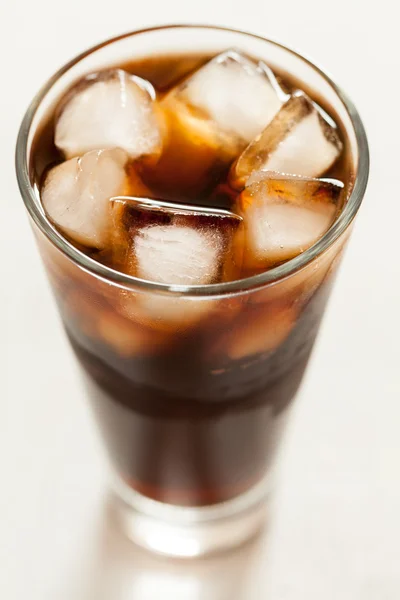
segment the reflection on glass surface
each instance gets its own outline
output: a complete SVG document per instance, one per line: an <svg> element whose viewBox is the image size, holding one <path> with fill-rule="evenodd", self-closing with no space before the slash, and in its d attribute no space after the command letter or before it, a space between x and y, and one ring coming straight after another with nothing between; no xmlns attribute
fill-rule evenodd
<svg viewBox="0 0 400 600"><path fill-rule="evenodd" d="M92 560L92 567L87 576L87 585L78 600L238 600L248 600L248 583L260 553L260 539L255 539L237 550L202 559L174 560L153 555L133 545L118 528L115 522L112 504L110 500L106 505L103 518L99 526L99 535Z"/></svg>

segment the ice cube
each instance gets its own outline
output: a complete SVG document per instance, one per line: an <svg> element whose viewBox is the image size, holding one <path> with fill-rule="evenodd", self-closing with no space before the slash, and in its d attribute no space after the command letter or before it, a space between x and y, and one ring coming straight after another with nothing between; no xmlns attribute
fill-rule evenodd
<svg viewBox="0 0 400 600"><path fill-rule="evenodd" d="M254 292L249 299L249 303L260 304L270 302L293 302L299 310L308 303L310 299L318 289L335 271L336 267L339 262L344 250L347 235L344 235L321 254L320 254L304 267L286 278L278 281L273 284Z"/></svg>
<svg viewBox="0 0 400 600"><path fill-rule="evenodd" d="M241 256L233 247L233 241L241 223L241 217L226 210L185 205L149 199L129 197L112 198L115 228L119 236L122 229L122 238L126 245L125 263L124 267L127 272L143 279L166 284L199 285L214 283L226 279L235 268L240 268Z"/></svg>
<svg viewBox="0 0 400 600"><path fill-rule="evenodd" d="M161 103L167 125L167 132L164 152L152 176L165 188L176 193L178 184L180 192L185 196L195 197L217 179L219 175L256 135L260 133L281 107L284 96L271 71L262 63L257 64L243 56L240 52L231 50L221 54L204 65L165 96ZM177 182L176 171L184 165Z"/></svg>
<svg viewBox="0 0 400 600"><path fill-rule="evenodd" d="M239 234L241 222L240 217L228 211L208 208L183 205L139 198L117 198L113 201L114 222L117 235L115 266L130 274L146 280L171 285L204 285L234 279L240 273L242 254L241 246L235 247L235 237ZM154 293L139 293L134 301L121 294L121 311L125 314L131 316L149 326L163 329L172 322L182 329L192 325L209 312L213 305L208 299L170 297Z"/></svg>
<svg viewBox="0 0 400 600"><path fill-rule="evenodd" d="M244 143L250 142L272 119L281 107L283 97L279 87L270 69L261 63L257 64L247 58L240 52L236 50L229 50L214 58L191 76L178 87L176 93L183 102L195 109L206 118L214 122L215 126L222 131L233 134Z"/></svg>
<svg viewBox="0 0 400 600"><path fill-rule="evenodd" d="M127 179L124 167L128 158L125 152L120 149L90 151L80 158L73 158L52 168L47 175L41 193L42 204L50 220L74 241L90 247L101 248L106 245L110 234L111 214L109 201L111 197L125 192L127 184Z"/></svg>
<svg viewBox="0 0 400 600"><path fill-rule="evenodd" d="M245 236L244 243L245 253L243 261L245 270L262 270L275 264L294 257L313 245L328 229L335 217L339 196L344 186L340 181L308 178L296 176L283 176L277 173L260 171L249 178L246 188L239 197L239 211L244 220Z"/></svg>
<svg viewBox="0 0 400 600"><path fill-rule="evenodd" d="M136 355L144 356L142 355L156 354L162 350L168 342L168 338L160 332L152 331L141 326L111 311L103 311L97 320L96 325L96 337L105 343L109 345L123 357L132 357Z"/></svg>
<svg viewBox="0 0 400 600"><path fill-rule="evenodd" d="M296 322L297 312L293 306L275 305L271 304L270 306L263 306L244 313L244 320L222 335L214 350L217 354L222 354L234 360L238 360L261 353L272 352L288 337Z"/></svg>
<svg viewBox="0 0 400 600"><path fill-rule="evenodd" d="M135 252L137 263L137 274L141 278L168 284L188 284L197 285L209 283L215 280L219 266L219 254L221 250L221 240L219 235L200 232L189 226L153 225L140 230L135 240Z"/></svg>
<svg viewBox="0 0 400 600"><path fill-rule="evenodd" d="M156 94L150 83L118 69L90 75L73 88L61 107L55 130L55 143L64 153L67 158L78 156L92 150L119 147L125 150L132 160L147 155L160 155L162 143L161 120L154 99Z"/></svg>
<svg viewBox="0 0 400 600"><path fill-rule="evenodd" d="M243 185L252 172L259 170L267 170L309 177L319 177L329 169L340 155L342 148L342 144L335 126L329 123L319 107L314 103L302 92L297 92L285 103L272 121L264 130L244 151L231 169L231 180L237 188Z"/></svg>

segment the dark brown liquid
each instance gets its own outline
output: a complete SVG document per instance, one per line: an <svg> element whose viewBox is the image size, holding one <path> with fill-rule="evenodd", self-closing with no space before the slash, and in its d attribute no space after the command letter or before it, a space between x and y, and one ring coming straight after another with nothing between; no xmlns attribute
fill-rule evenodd
<svg viewBox="0 0 400 600"><path fill-rule="evenodd" d="M274 456L287 409L299 386L313 345L330 287L328 280L308 304L289 337L276 351L235 361L222 357L214 362L207 360L207 346L201 331L193 332L172 351L155 357L122 358L101 343L95 343L70 321L64 324L72 345L85 371L86 381L101 430L118 471L134 489L154 499L176 504L201 505L225 501L247 490L262 478Z"/></svg>
<svg viewBox="0 0 400 600"><path fill-rule="evenodd" d="M56 276L53 280L67 333L83 369L98 420L114 464L124 481L142 494L161 501L196 506L224 501L243 493L263 478L274 455L283 417L299 386L316 336L333 277L328 271L314 293L308 296L292 290L280 298L279 305L296 312L296 322L287 337L277 347L240 358L233 358L214 351L215 339L231 326L239 332L262 311L276 310L277 301L260 305L243 303L240 313L227 324L200 325L190 330L159 352L123 356L104 340L88 334L77 309L71 308L71 288L84 297L92 283ZM147 59L120 66L124 69L151 81L159 92L166 92L189 72L210 58L205 56L170 56ZM31 168L33 176L40 185L45 170L63 159L54 145L54 116L36 136ZM193 198L190 180L182 183L181 166L177 164L169 180L160 185L156 173L143 167L141 175L160 197L187 202ZM225 181L227 165L213 173L202 190L202 196L196 195L196 203L229 206L231 201L231 191L212 192L216 185ZM339 178L348 186L352 182L346 139L342 136L345 147L342 157L327 176ZM284 79L288 88L298 87L295 81ZM329 112L333 113L320 98L315 98Z"/></svg>

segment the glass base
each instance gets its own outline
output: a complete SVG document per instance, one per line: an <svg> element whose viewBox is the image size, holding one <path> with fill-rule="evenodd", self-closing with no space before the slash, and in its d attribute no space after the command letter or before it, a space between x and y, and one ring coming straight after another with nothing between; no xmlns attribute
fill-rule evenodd
<svg viewBox="0 0 400 600"><path fill-rule="evenodd" d="M127 537L140 546L152 551L165 555L184 558L203 556L237 547L256 535L266 523L267 513L268 488L265 481L258 484L245 493L227 502L205 507L184 507L161 503L148 498L135 491L118 478L112 482L117 519Z"/></svg>

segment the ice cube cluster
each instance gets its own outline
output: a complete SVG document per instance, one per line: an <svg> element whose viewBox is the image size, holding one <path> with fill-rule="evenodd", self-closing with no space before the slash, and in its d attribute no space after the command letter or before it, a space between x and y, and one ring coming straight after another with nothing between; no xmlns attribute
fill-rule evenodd
<svg viewBox="0 0 400 600"><path fill-rule="evenodd" d="M204 285L235 279L265 270L297 255L313 245L329 228L337 213L343 184L321 178L341 155L342 144L336 125L301 89L289 94L281 88L279 80L267 65L250 59L238 50L227 50L202 66L161 98L149 82L119 69L89 75L75 85L64 98L56 113L55 143L65 160L48 171L41 192L42 204L49 218L71 241L93 249L106 250L114 267L139 278L169 285ZM222 166L229 173L229 185L234 199L230 211L158 200L141 175L147 168L156 175L164 173L172 143L174 147L173 177L179 181L178 163L183 175L190 173L191 181L206 182L209 174ZM171 130L171 113L175 124Z"/></svg>

